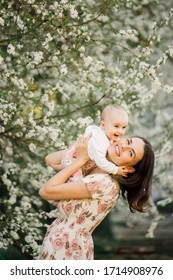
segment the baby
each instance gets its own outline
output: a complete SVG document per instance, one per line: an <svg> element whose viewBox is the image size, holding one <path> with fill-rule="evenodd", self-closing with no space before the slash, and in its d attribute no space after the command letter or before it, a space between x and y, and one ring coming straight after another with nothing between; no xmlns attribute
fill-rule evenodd
<svg viewBox="0 0 173 280"><path fill-rule="evenodd" d="M85 135L91 133L91 137L88 143L88 154L91 160L94 160L97 166L103 170L109 173L125 176L128 171L123 167L119 167L112 163L106 159L107 150L110 144L116 141L125 134L125 130L128 124L128 116L126 112L122 107L115 105L107 105L103 110L101 114L101 119L100 126L91 125L86 128Z"/></svg>
<svg viewBox="0 0 173 280"><path fill-rule="evenodd" d="M91 134L88 144L88 154L91 160L94 160L97 166L103 170L109 173L120 175L126 177L129 172L128 167L117 166L111 162L106 159L107 150L110 144L116 142L119 138L125 134L125 130L128 124L128 116L126 112L122 107L115 105L108 105L102 110L101 117L100 126L91 125L86 128L85 135ZM63 169L63 164L62 166L61 161L64 155L64 149L63 151L59 151L51 154L46 157L46 163L56 170L60 170ZM74 174L73 177L78 177L77 174ZM75 157L75 155L71 154L71 157Z"/></svg>

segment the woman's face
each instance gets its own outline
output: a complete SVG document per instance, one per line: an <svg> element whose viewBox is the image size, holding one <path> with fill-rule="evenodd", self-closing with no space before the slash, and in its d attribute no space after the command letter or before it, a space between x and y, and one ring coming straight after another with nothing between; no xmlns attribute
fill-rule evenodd
<svg viewBox="0 0 173 280"><path fill-rule="evenodd" d="M145 143L144 142L142 139L136 137L132 138L125 138L121 140L117 141L109 146L108 149L107 159L111 161L117 165L118 166L133 166L137 164L143 157L144 153L144 147Z"/></svg>

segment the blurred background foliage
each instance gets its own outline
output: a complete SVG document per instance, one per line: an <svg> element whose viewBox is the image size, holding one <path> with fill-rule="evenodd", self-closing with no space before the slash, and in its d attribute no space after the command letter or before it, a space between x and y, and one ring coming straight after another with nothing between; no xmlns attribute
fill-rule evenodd
<svg viewBox="0 0 173 280"><path fill-rule="evenodd" d="M42 200L38 195L38 188L55 172L45 165L44 158L48 153L65 148L84 132L86 126L92 123L99 124L100 112L105 105L113 103L123 106L129 114L130 122L127 135L138 135L145 136L153 145L156 157L156 161L153 184L153 195L146 214L130 214L127 205L120 199L116 209L112 211L106 223L114 239L116 221L125 224L138 227L137 221L149 219L146 230L143 234L150 238L154 237L159 224L167 214L167 208L172 220L173 177L172 168L173 144L173 84L172 80L173 58L172 32L173 28L173 5L171 0L165 1L143 0L98 0L57 1L27 0L1 0L0 7L0 98L1 102L0 115L1 170L0 201L0 259L32 259L36 257L47 226L56 216L56 211L51 204Z"/></svg>

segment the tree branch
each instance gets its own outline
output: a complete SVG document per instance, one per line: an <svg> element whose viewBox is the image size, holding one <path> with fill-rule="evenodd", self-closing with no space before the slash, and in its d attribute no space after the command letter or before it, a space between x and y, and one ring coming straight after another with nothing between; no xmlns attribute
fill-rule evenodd
<svg viewBox="0 0 173 280"><path fill-rule="evenodd" d="M71 111L64 114L56 115L48 117L49 119L54 118L58 118L67 116L76 112L85 108L92 106L94 106L99 103L102 99L106 97L106 96L104 93L103 96L102 96L96 101L91 103L77 108ZM39 119L40 118L36 119L39 120ZM40 119L42 119L41 117Z"/></svg>

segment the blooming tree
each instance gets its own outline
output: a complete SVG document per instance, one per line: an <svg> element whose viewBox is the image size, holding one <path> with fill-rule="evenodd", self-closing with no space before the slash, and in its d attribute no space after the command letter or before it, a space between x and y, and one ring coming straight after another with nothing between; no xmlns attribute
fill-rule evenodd
<svg viewBox="0 0 173 280"><path fill-rule="evenodd" d="M92 123L98 123L101 109L107 104L114 103L124 106L129 114L130 120L129 134L145 135L151 142L154 148L156 156L155 174L153 183L154 193L148 213L154 217L148 232L148 236L152 237L160 217L158 205L165 205L172 202L172 164L171 159L173 148L172 100L173 87L170 73L172 68L173 47L172 42L172 1L137 0L117 1L105 0L95 1L91 0L81 1L18 0L1 0L0 7L0 70L1 106L0 117L1 153L0 222L1 226L0 241L0 248L6 249L10 246L14 246L30 257L36 256L48 219L56 216L56 211L49 203L42 201L38 195L38 189L54 172L44 164L44 156L53 151L63 149L83 133L86 126Z"/></svg>

